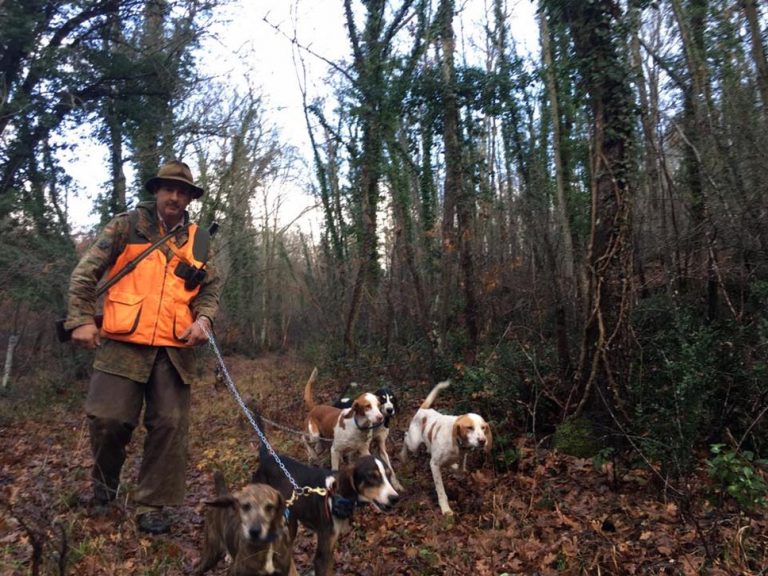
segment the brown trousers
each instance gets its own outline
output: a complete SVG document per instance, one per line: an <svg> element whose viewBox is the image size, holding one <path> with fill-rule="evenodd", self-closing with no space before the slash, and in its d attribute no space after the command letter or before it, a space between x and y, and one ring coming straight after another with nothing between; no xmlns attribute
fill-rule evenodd
<svg viewBox="0 0 768 576"><path fill-rule="evenodd" d="M126 449L145 405L143 422L147 432L138 480L138 486L133 498L136 503L153 506L180 505L184 498L190 399L190 387L184 384L164 349L158 352L149 380L146 384L97 370L92 376L85 406L89 422L91 447L94 460L92 475L95 499L110 500L116 496L121 470L126 457Z"/></svg>

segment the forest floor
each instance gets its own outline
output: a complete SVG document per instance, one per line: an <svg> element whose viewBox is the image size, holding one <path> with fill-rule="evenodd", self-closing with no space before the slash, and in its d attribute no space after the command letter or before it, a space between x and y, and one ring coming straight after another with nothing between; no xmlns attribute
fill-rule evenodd
<svg viewBox="0 0 768 576"><path fill-rule="evenodd" d="M692 503L684 510L647 470L625 471L616 483L610 470L594 468L592 462L536 448L527 437L516 442L520 457L515 471L495 473L482 458L472 462L468 473L445 471L446 486L456 517L440 515L426 457L420 454L401 465L397 456L408 421L431 385L425 382L414 384L412 394L400 399L401 414L390 437L390 454L405 490L395 511L385 514L366 507L356 512L353 531L342 539L335 556L336 573L346 575L661 574L766 574L768 569L768 516L711 508L705 499L706 473L694 474L687 489ZM202 535L202 501L212 495L212 472L221 468L233 486L245 482L257 464L257 440L226 389L215 390L212 370L194 390L186 503L179 511L175 530L168 536L152 537L136 532L129 495L137 474L142 433L137 429L124 472L122 502L107 517L92 517L82 503L89 498L89 446L81 402L87 384L83 382L64 390L63 397L35 409L19 408L14 418L3 418L0 435L0 574L146 575L189 574L199 557ZM284 355L252 360L236 357L226 359L228 367L241 393L254 397L268 419L299 429L303 417L302 388L312 368ZM268 426L266 433L278 450L306 459L299 437ZM315 542L310 533L300 531L293 549L300 573L308 572ZM339 387L324 383L321 375L315 397L328 401ZM450 414L450 397L446 392L436 407ZM226 574L223 563L212 574Z"/></svg>

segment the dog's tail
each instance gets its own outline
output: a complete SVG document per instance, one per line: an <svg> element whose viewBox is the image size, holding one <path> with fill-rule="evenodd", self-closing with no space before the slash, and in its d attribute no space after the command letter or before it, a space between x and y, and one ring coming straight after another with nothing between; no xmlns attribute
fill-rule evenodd
<svg viewBox="0 0 768 576"><path fill-rule="evenodd" d="M450 380L446 380L437 384L431 391L427 397L422 403L420 407L422 409L429 409L432 405L440 391L450 386L451 382Z"/></svg>
<svg viewBox="0 0 768 576"><path fill-rule="evenodd" d="M315 367L312 372L305 386L304 395L304 401L307 409L311 411L315 407L315 403L312 394L312 386L317 379L317 367Z"/></svg>
<svg viewBox="0 0 768 576"><path fill-rule="evenodd" d="M214 471L214 477L215 495L218 497L225 496L229 493L223 473L219 470Z"/></svg>

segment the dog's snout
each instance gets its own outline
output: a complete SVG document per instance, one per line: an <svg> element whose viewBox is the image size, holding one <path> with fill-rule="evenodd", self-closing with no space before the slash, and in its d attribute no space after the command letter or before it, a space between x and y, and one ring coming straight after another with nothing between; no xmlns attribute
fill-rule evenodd
<svg viewBox="0 0 768 576"><path fill-rule="evenodd" d="M392 415L394 414L394 408L390 406L389 406L385 408L385 410L386 414L391 416Z"/></svg>
<svg viewBox="0 0 768 576"><path fill-rule="evenodd" d="M398 503L400 498L398 494L394 494L389 496L388 501L389 506L394 506Z"/></svg>
<svg viewBox="0 0 768 576"><path fill-rule="evenodd" d="M253 540L257 540L260 538L261 534L261 529L258 527L251 527L248 532L249 533L249 537Z"/></svg>

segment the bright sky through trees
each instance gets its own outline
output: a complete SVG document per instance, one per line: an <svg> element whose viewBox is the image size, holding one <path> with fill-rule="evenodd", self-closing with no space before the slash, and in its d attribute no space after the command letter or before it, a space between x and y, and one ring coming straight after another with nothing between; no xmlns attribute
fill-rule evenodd
<svg viewBox="0 0 768 576"><path fill-rule="evenodd" d="M242 90L249 85L262 92L267 110L267 115L278 127L285 142L298 148L306 156L308 142L302 108L300 81L304 83L309 99L328 94L326 82L330 63L348 60L349 42L344 23L343 2L339 0L240 0L217 11L213 26L203 43L199 58L203 74L213 77L221 84L235 90ZM70 200L70 212L76 229L86 229L95 225L97 218L91 214L93 198L108 181L106 147L93 141L88 126L72 127L67 137L70 143L77 142L76 148L62 153L68 171L75 181L79 196ZM483 64L481 51L484 17L491 0L466 0L457 4L456 33L464 54L477 56L476 64ZM523 52L536 53L538 37L534 18L535 6L531 0L510 1L515 39ZM288 201L283 206L283 221L290 221L314 201L299 190L290 191ZM307 73L297 72L299 60L303 61Z"/></svg>

